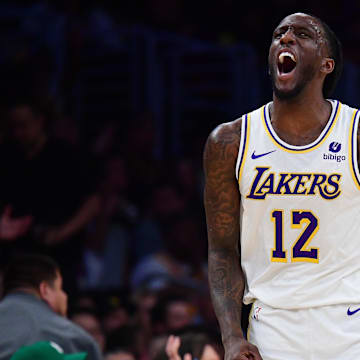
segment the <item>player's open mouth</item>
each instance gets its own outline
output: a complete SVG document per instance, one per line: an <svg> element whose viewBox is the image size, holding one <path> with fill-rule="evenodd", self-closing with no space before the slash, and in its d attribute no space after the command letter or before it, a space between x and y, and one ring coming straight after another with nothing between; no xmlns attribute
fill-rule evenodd
<svg viewBox="0 0 360 360"><path fill-rule="evenodd" d="M278 68L279 76L282 77L286 77L286 79L295 68L297 63L294 55L289 52L285 51L279 54L278 61Z"/></svg>

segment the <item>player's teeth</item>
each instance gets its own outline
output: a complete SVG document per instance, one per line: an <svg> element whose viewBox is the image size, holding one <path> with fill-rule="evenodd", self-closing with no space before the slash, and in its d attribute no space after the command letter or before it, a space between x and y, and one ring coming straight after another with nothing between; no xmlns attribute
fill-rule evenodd
<svg viewBox="0 0 360 360"><path fill-rule="evenodd" d="M292 60L292 61L296 62L294 55L288 52L282 52L279 56L279 62L282 63L284 62L284 58L287 56L291 58Z"/></svg>

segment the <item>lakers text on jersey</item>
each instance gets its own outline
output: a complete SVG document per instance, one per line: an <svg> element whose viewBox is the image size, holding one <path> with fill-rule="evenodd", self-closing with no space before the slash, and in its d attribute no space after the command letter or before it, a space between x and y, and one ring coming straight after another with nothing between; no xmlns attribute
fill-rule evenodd
<svg viewBox="0 0 360 360"><path fill-rule="evenodd" d="M357 110L334 100L329 100L332 105L332 112L327 124L317 139L308 145L298 146L287 144L275 132L270 121L269 110L270 103L242 117L242 129L236 171L241 197L241 262L246 278L244 302L249 303L258 300L274 308L293 309L348 303L360 303L360 247L358 243L360 238L360 177L357 162L357 133L359 114Z"/></svg>

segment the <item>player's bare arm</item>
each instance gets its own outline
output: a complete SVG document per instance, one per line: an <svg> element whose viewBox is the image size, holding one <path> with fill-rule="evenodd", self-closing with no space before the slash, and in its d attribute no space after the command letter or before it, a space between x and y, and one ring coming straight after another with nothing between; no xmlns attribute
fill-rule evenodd
<svg viewBox="0 0 360 360"><path fill-rule="evenodd" d="M257 348L246 341L243 336L241 325L242 302L244 289L244 276L240 264L239 252L240 216L240 194L235 174L235 170L240 140L240 132L241 120L220 125L211 133L206 144L204 153L205 187L204 197L207 222L208 238L208 257L210 290L215 312L220 325L225 351L225 360L239 359L261 359Z"/></svg>

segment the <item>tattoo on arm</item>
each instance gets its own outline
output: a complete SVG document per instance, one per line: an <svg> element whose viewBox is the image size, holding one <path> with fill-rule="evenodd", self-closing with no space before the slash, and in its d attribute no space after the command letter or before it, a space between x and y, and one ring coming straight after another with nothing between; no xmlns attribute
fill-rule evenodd
<svg viewBox="0 0 360 360"><path fill-rule="evenodd" d="M205 147L204 158L205 177L206 181L205 186L204 200L206 213L209 247L208 261L209 265L209 284L214 307L221 329L224 342L232 337L242 337L241 322L241 312L244 287L244 278L239 259L240 209L240 197L238 185L235 176L235 169L240 139L240 120L232 123L222 125L211 134Z"/></svg>

